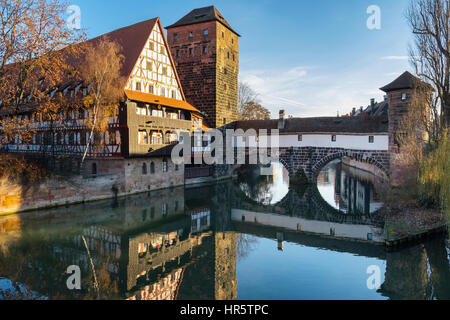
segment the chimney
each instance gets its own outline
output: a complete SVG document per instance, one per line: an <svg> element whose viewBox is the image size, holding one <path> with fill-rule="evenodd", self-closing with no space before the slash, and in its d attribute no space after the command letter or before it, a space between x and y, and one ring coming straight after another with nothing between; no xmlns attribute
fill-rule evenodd
<svg viewBox="0 0 450 320"><path fill-rule="evenodd" d="M373 97L370 101L371 108L372 107L376 106L375 105L375 100Z"/></svg>
<svg viewBox="0 0 450 320"><path fill-rule="evenodd" d="M356 108L353 108L352 112L352 116L354 116L356 112Z"/></svg>
<svg viewBox="0 0 450 320"><path fill-rule="evenodd" d="M285 116L285 112L284 110L280 110L279 115L278 125L278 129L284 129L285 127L285 121L286 123Z"/></svg>

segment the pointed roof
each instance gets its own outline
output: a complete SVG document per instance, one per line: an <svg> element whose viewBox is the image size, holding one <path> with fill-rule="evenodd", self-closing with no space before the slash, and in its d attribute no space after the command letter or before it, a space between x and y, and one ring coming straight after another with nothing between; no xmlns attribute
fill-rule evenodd
<svg viewBox="0 0 450 320"><path fill-rule="evenodd" d="M123 77L128 77L130 76L137 61L155 25L159 22L159 18L154 18L149 20L143 21L133 25L121 28L99 36L87 41L95 47L95 44L107 38L111 41L115 42L122 47L122 53L125 57L121 72Z"/></svg>
<svg viewBox="0 0 450 320"><path fill-rule="evenodd" d="M230 30L240 37L240 35L235 31L233 29L218 10L215 6L207 6L209 7L198 8L193 10L185 16L172 25L166 27L166 29L174 28L176 27L189 25L206 22L213 21L218 21Z"/></svg>
<svg viewBox="0 0 450 320"><path fill-rule="evenodd" d="M410 89L414 88L415 84L423 81L421 81L421 80L410 73L410 72L406 71L391 83L379 89L387 93L392 91L404 89Z"/></svg>

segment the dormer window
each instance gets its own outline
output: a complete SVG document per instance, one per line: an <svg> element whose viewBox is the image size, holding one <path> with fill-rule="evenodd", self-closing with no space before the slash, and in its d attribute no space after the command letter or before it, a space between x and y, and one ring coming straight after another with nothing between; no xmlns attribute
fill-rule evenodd
<svg viewBox="0 0 450 320"><path fill-rule="evenodd" d="M407 93L402 93L401 99L402 101L406 101L407 99Z"/></svg>

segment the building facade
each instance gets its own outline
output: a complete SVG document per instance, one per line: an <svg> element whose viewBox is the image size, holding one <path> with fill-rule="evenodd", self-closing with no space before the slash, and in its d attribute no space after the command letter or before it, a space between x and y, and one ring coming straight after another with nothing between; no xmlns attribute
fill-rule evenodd
<svg viewBox="0 0 450 320"><path fill-rule="evenodd" d="M213 127L220 127L239 119L237 107L238 95L239 53L239 34L235 32L218 10L213 6L203 8L195 9L174 24L167 27L168 40L180 79L182 85L185 90L187 101L195 106L203 112L208 126Z"/></svg>

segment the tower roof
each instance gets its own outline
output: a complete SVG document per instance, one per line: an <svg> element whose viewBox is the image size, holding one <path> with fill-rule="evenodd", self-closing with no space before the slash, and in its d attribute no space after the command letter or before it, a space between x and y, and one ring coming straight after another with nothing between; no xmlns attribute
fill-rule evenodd
<svg viewBox="0 0 450 320"><path fill-rule="evenodd" d="M410 89L414 88L415 84L423 82L421 80L410 73L410 72L406 71L391 83L379 89L387 93L392 91L404 89Z"/></svg>
<svg viewBox="0 0 450 320"><path fill-rule="evenodd" d="M198 8L193 10L175 23L171 25L166 27L166 29L195 24L212 21L218 21L226 27L237 35L240 36L229 24L215 6L210 6L208 7Z"/></svg>

